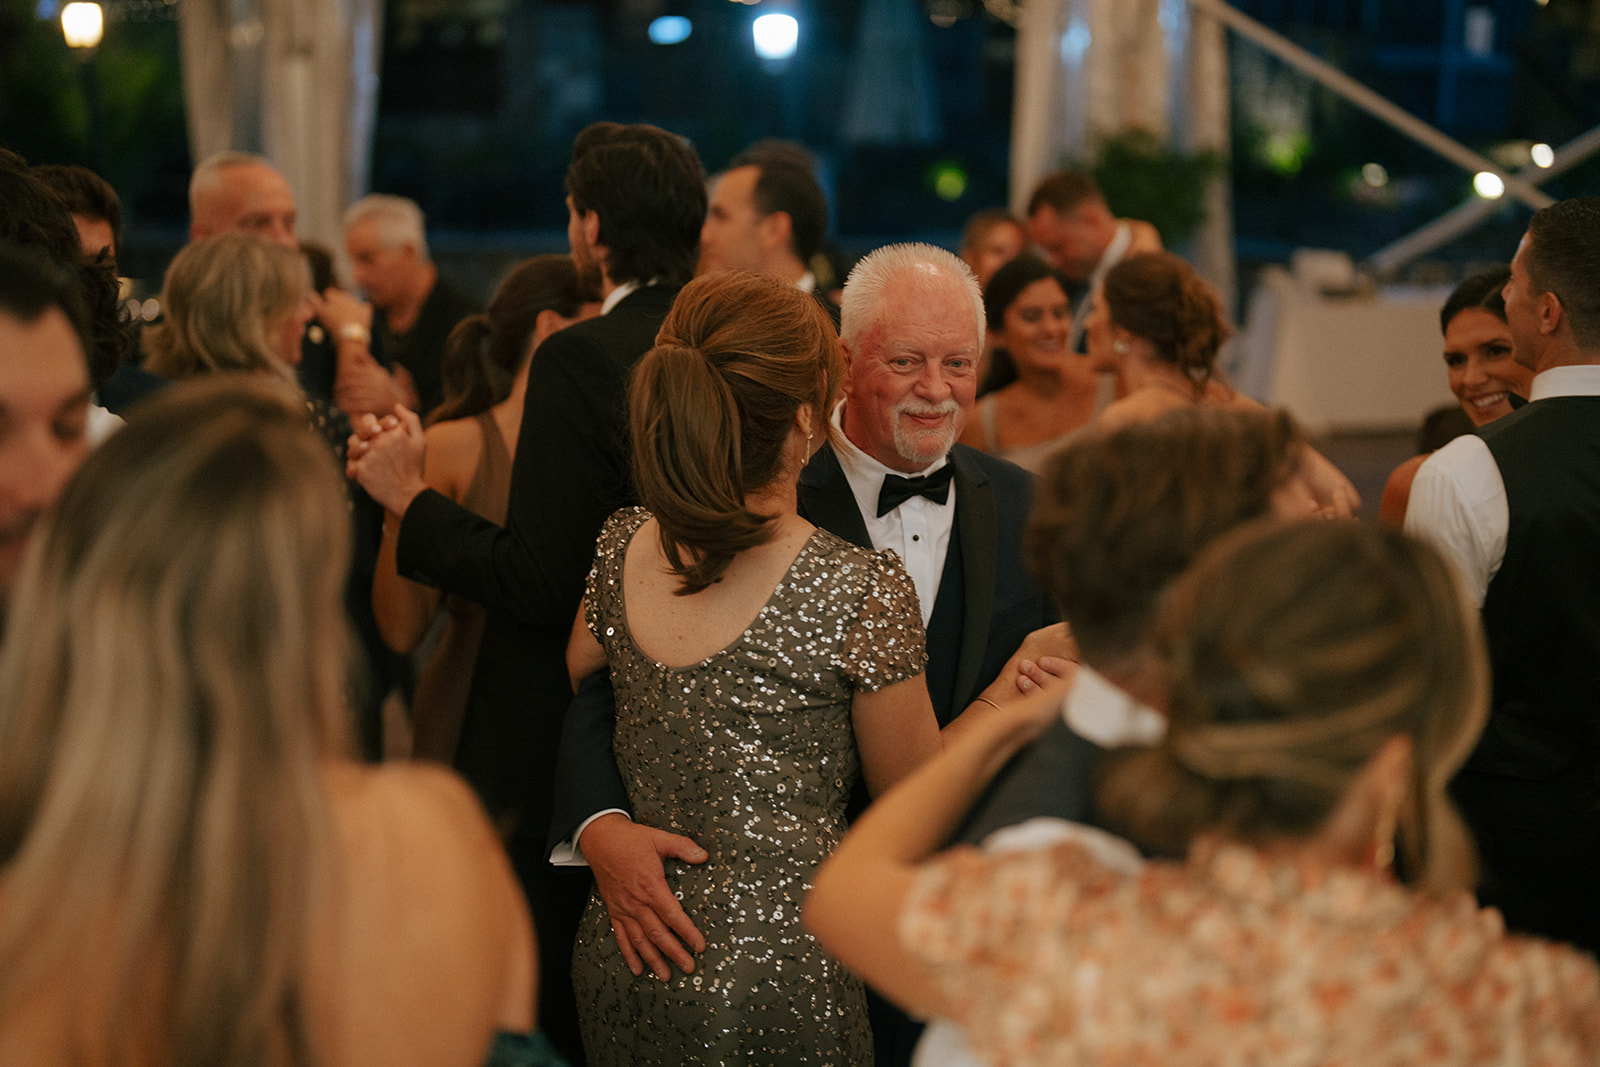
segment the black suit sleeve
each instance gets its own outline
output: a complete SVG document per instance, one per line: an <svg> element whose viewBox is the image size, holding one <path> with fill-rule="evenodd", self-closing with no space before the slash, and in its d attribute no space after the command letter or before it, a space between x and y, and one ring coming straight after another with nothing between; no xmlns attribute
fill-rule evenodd
<svg viewBox="0 0 1600 1067"><path fill-rule="evenodd" d="M615 696L608 669L593 673L583 680L567 712L557 759L551 824L547 840L554 845L568 840L584 820L601 811L619 809L632 813L632 808L612 753L615 724Z"/></svg>
<svg viewBox="0 0 1600 1067"><path fill-rule="evenodd" d="M1103 750L1072 730L1059 717L1035 740L1010 759L978 799L951 840L955 843L979 844L992 833L1037 817L1052 817L1094 825L1093 792L1094 774Z"/></svg>
<svg viewBox="0 0 1600 1067"><path fill-rule="evenodd" d="M548 337L534 356L513 467L506 528L502 529L435 493L423 493L408 509L401 527L397 556L400 573L468 597L529 627L556 636L570 631L601 524L612 511L630 502L622 412L627 368L638 352L618 354L586 332L563 331Z"/></svg>

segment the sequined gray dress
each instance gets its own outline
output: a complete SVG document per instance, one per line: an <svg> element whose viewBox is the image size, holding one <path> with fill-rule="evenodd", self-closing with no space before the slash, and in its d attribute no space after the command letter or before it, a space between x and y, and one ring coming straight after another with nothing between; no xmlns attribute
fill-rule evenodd
<svg viewBox="0 0 1600 1067"><path fill-rule="evenodd" d="M915 589L895 556L860 549L823 530L814 532L751 626L731 645L694 666L669 669L637 649L627 628L621 583L624 548L649 514L630 508L611 517L601 534L587 592L587 622L608 655L617 701L615 756L638 822L690 836L710 853L701 866L667 861L667 881L708 943L690 976L675 972L669 981L633 976L624 964L599 895L592 896L575 945L573 971L586 1051L591 1065L678 1064L871 1064L872 1053L861 984L821 950L799 924L801 902L816 868L844 834L844 807L860 768L851 722L851 695L917 676L925 668L924 636Z"/></svg>

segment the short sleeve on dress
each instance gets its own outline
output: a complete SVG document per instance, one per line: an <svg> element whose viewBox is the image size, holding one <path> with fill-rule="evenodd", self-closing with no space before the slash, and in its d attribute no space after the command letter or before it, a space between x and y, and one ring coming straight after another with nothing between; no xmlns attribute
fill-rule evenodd
<svg viewBox="0 0 1600 1067"><path fill-rule="evenodd" d="M920 602L914 585L897 556L890 552L873 552L865 555L864 563L870 570L859 614L846 634L843 651L843 670L853 687L859 690L874 691L922 674L926 665L925 633L921 618Z"/></svg>
<svg viewBox="0 0 1600 1067"><path fill-rule="evenodd" d="M635 506L618 510L607 519L597 538L593 563L586 580L583 606L585 615L585 623L593 636L604 646L607 638L602 629L602 619L621 617L620 585L626 550L636 532L651 516L645 508Z"/></svg>

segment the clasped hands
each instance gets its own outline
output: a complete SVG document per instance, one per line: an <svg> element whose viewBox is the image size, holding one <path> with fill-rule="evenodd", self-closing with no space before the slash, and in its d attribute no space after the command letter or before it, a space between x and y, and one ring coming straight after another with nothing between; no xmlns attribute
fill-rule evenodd
<svg viewBox="0 0 1600 1067"><path fill-rule="evenodd" d="M371 497L392 514L402 516L416 496L428 487L423 477L425 454L425 439L420 419L414 412L397 404L392 413L379 418L372 414L361 415L352 420L353 432L347 440L346 475L360 484Z"/></svg>

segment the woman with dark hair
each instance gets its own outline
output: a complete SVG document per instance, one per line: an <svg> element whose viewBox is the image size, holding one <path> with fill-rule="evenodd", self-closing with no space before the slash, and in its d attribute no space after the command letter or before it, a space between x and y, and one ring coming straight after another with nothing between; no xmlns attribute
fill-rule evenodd
<svg viewBox="0 0 1600 1067"><path fill-rule="evenodd" d="M1411 485L1422 464L1433 451L1454 436L1485 425L1508 413L1528 396L1534 372L1515 361L1502 291L1510 278L1510 267L1503 266L1469 276L1450 294L1440 312L1440 325L1444 338L1444 356L1449 386L1459 404L1461 428L1434 443L1418 443L1424 451L1395 469L1386 482L1380 504L1379 519L1399 529L1404 523ZM1444 407L1443 411L1454 414L1457 409Z"/></svg>
<svg viewBox="0 0 1600 1067"><path fill-rule="evenodd" d="M572 971L590 1064L784 1063L863 1064L873 1057L862 987L799 928L799 901L817 865L843 835L845 804L859 774L877 795L939 748L937 728L924 682L924 633L915 589L895 555L858 548L800 518L796 509L800 469L825 436L841 360L838 338L822 307L795 287L751 274L716 271L686 285L631 379L629 405L634 479L644 507L618 511L603 530L567 658L573 681L608 666L618 702L613 751L637 821L690 840L689 865L668 864L667 880L697 933L693 973L645 972L628 934L595 893L580 927Z"/></svg>
<svg viewBox="0 0 1600 1067"><path fill-rule="evenodd" d="M995 271L984 292L985 315L997 365L1003 361L1015 370L1015 380L981 397L962 435L961 442L1035 471L1067 434L1090 421L1094 414L1099 378L1089 358L1067 350L1072 314L1065 278L1038 257L1026 251Z"/></svg>
<svg viewBox="0 0 1600 1067"><path fill-rule="evenodd" d="M1155 641L1167 668L1165 737L1152 747L1113 752L1102 764L1097 799L1102 822L1165 860L1143 864L1125 842L1091 830L1063 843L1007 852L933 851L991 775L1056 714L1052 698L1031 699L992 717L872 808L818 874L805 922L849 966L912 1011L958 1021L984 1062L1015 1064L1137 1063L1230 1064L1591 1064L1600 1061L1600 969L1575 949L1507 936L1497 914L1474 907L1472 846L1445 790L1485 724L1489 681L1481 628L1447 562L1427 545L1370 524L1265 521L1213 544L1167 594ZM1407 886L1389 871L1398 845Z"/></svg>
<svg viewBox="0 0 1600 1067"><path fill-rule="evenodd" d="M502 281L486 311L463 318L449 335L441 362L444 399L428 420L424 477L431 488L496 523L504 523L510 488L511 463L517 443L532 354L547 336L595 313L586 302L578 273L570 255L543 255L520 262ZM433 646L420 670L412 702L413 757L452 763L485 619L482 606L399 576L396 564L399 521L386 522L373 583L373 610L385 642L397 652L412 652L433 632L442 605L446 611Z"/></svg>

